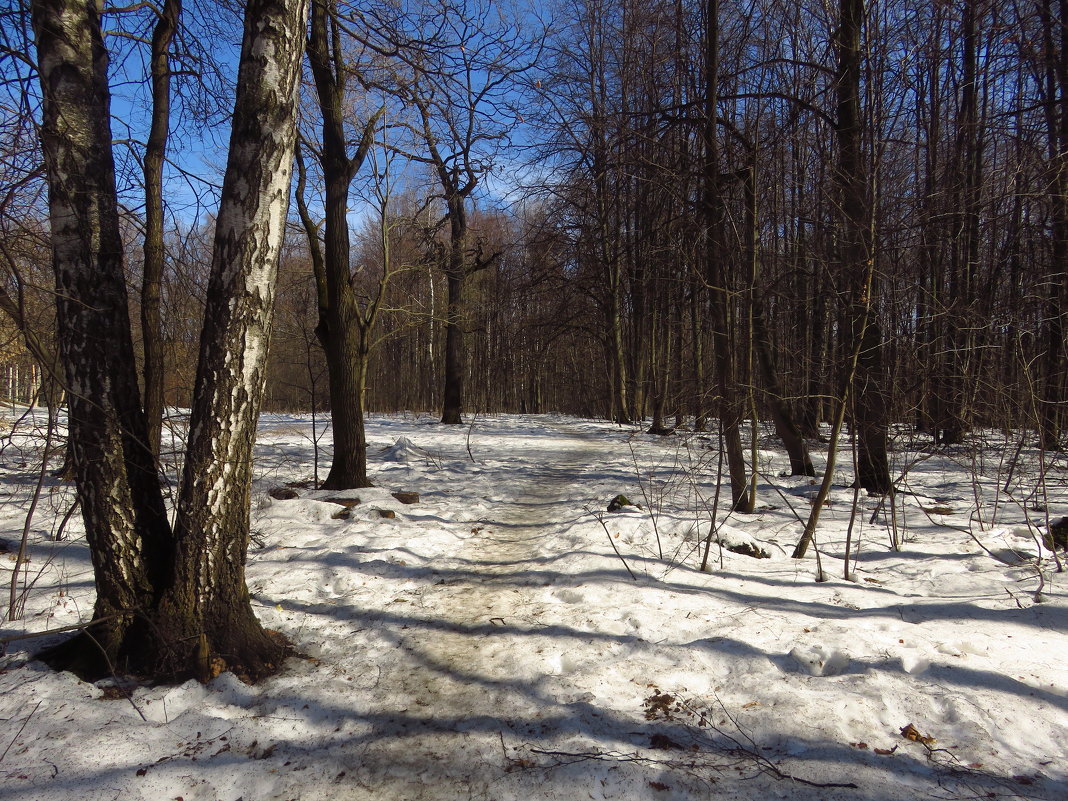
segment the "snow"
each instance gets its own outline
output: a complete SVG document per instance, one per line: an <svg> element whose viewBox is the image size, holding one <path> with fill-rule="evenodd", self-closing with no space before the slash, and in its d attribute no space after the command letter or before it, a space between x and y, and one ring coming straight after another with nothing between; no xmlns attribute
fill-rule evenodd
<svg viewBox="0 0 1068 801"><path fill-rule="evenodd" d="M752 515L719 513L706 572L698 570L710 524L717 456L708 437L656 437L602 423L555 416L478 418L472 426L446 428L423 416L382 416L368 420L372 489L340 493L311 490L313 455L310 417L266 414L261 421L247 582L263 624L284 633L300 652L279 675L252 687L225 673L206 685L155 686L88 684L32 661L32 652L56 637L10 638L84 622L92 608L91 568L77 519L59 543L50 539L72 496L69 486L52 480L33 519L24 619L2 623L7 652L0 663L0 797L8 801L112 800L259 801L350 799L729 799L1068 798L1068 603L1063 576L1039 540L1045 520L1068 513L1064 458L1041 473L1034 454L988 435L983 446L950 454L898 449L894 469L909 468L894 508L863 496L851 536L861 544L852 581L842 578L842 555L854 494L843 471L821 516L816 542L828 581L816 582L816 552L790 559L817 488L811 479L779 476L789 464L770 436L761 441L760 511ZM33 487L35 438L17 433L0 454L0 537L17 547ZM640 506L609 513L606 505L619 493ZM742 543L767 552L760 560L727 550ZM276 501L267 491L290 484L299 497ZM401 504L395 491L419 492L419 503ZM889 547L895 520L901 551ZM9 583L13 558L2 560Z"/></svg>

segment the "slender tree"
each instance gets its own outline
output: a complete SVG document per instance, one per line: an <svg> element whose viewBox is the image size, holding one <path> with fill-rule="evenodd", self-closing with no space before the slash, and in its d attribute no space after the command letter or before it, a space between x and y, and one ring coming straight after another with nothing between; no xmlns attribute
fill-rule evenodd
<svg viewBox="0 0 1068 801"><path fill-rule="evenodd" d="M144 399L149 448L158 459L164 409L164 373L165 369L161 299L165 260L163 206L163 171L169 133L171 89L170 48L176 31L181 11L181 0L164 0L152 33L150 63L152 104L151 109L151 124L143 161L145 193L145 224L143 270L141 294L141 321L144 362Z"/></svg>
<svg viewBox="0 0 1068 801"><path fill-rule="evenodd" d="M303 172L297 198L301 218L307 233L319 298L319 322L316 333L327 359L333 444L332 464L322 488L341 489L371 486L367 476L366 437L364 426L364 408L368 353L381 293L368 303L362 305L354 287L350 260L349 201L351 185L372 145L381 110L360 125L355 147L350 151L346 122L349 116L347 86L355 67L345 53L336 0L313 0L308 52L322 124L318 155L325 186L323 241L320 245L318 229L305 202Z"/></svg>

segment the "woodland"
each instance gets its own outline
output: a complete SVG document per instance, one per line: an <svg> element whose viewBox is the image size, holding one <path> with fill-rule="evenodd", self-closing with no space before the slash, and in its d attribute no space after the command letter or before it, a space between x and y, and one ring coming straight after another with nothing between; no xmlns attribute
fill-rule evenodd
<svg viewBox="0 0 1068 801"><path fill-rule="evenodd" d="M85 0L7 2L3 10L0 242L7 363L30 365L41 382L8 382L8 395L68 414L67 466L75 480L97 572L96 644L77 638L52 657L89 674L115 662L152 675L203 675L220 653L252 677L273 672L286 647L264 631L241 601L255 422L261 409L308 411L329 419L333 455L323 489L368 487L366 413L428 410L454 426L480 414L560 412L640 425L653 434L714 430L731 509L753 511L757 474L742 431L771 423L795 475L816 475L808 448L828 444L822 496L830 491L839 439L849 432L856 486L881 497L896 491L888 454L900 429L929 436L932 449L961 446L975 430L1027 431L1044 455L1064 448L1068 382L1068 3L1061 0L646 2L595 0L524 5L486 0L141 3L103 8ZM180 487L171 491L158 471L169 408L191 409ZM816 511L797 550L803 554L819 520Z"/></svg>

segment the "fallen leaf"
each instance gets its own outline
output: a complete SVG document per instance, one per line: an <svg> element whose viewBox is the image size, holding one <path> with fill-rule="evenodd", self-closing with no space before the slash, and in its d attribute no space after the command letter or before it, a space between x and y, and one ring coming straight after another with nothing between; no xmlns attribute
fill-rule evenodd
<svg viewBox="0 0 1068 801"><path fill-rule="evenodd" d="M935 738L921 734L911 723L900 729L901 735L906 739L930 746L936 742Z"/></svg>

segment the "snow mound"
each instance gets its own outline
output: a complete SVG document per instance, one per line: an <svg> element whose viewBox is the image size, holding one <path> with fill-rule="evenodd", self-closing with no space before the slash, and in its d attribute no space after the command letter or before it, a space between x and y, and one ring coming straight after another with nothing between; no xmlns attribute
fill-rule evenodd
<svg viewBox="0 0 1068 801"><path fill-rule="evenodd" d="M394 444L383 449L380 457L382 461L405 463L414 460L424 458L424 454L413 444L409 438L401 435Z"/></svg>

